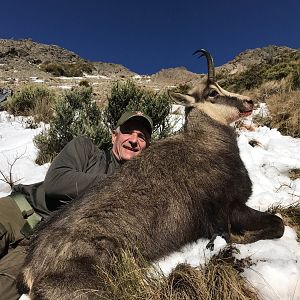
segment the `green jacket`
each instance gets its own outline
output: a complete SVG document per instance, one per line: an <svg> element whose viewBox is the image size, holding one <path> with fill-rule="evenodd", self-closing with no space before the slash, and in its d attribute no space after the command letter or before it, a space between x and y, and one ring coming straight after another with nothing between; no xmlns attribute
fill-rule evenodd
<svg viewBox="0 0 300 300"><path fill-rule="evenodd" d="M113 174L116 169L120 167L120 162L116 159L111 150L104 151L95 146L90 139L83 137L76 137L66 145L53 161L47 173L44 181L29 185L24 185L20 184L13 187L15 191L23 193L35 211L44 218L50 215L50 213L58 209L63 205L79 197L90 187L97 182L102 180L108 176Z"/></svg>

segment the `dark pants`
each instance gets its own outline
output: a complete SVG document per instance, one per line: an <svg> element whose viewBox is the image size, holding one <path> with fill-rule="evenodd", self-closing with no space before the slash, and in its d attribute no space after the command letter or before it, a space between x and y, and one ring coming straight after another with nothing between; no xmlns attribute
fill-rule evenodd
<svg viewBox="0 0 300 300"><path fill-rule="evenodd" d="M6 197L0 198L0 296L1 300L12 300L19 299L20 296L16 288L16 278L22 266L25 256L25 249L17 244L25 237L20 231L25 226L26 221L23 217L21 212L14 200L10 196Z"/></svg>
<svg viewBox="0 0 300 300"><path fill-rule="evenodd" d="M0 300L15 300L19 299L21 295L18 292L16 286L16 278L18 275L23 264L26 254L24 247L20 246L10 250L8 254L3 257L0 261Z"/></svg>

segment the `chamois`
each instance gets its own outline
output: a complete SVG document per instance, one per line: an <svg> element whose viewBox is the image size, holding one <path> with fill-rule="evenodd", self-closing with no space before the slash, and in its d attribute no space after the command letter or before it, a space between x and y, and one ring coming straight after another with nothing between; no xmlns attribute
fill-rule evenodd
<svg viewBox="0 0 300 300"><path fill-rule="evenodd" d="M146 260L155 261L202 237L212 239L219 234L234 242L246 243L264 239L280 238L283 234L284 226L280 217L252 209L245 204L252 192L252 185L245 167L240 157L234 130L229 124L252 112L253 102L247 97L223 90L216 81L212 57L206 50L201 49L195 53L205 55L208 66L208 78L185 95L169 91L169 96L186 107L186 120L183 132L176 135L154 143L133 160L129 161L116 173L102 183L97 184L81 198L74 201L56 213L53 217L41 224L32 239L18 285L23 287L23 292L29 292L30 299L98 299L92 291L101 290L101 281L96 271L97 266L110 268L111 255L118 254L121 249L130 249L135 253L136 249Z"/></svg>

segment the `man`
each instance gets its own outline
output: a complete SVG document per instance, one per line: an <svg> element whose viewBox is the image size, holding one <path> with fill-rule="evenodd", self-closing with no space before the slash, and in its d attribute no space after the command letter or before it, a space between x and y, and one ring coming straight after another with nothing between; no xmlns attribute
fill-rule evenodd
<svg viewBox="0 0 300 300"><path fill-rule="evenodd" d="M25 255L22 247L16 247L22 239L29 237L37 223L46 218L65 204L81 196L94 184L113 174L123 163L134 158L150 145L153 123L151 118L141 112L134 112L128 111L123 114L117 123L116 129L112 131L112 149L105 151L100 149L92 143L90 139L83 137L78 137L69 142L53 161L46 175L44 182L28 185L18 185L14 187L11 195L0 199L0 259L0 283L0 294L2 300L19 299L15 286L15 278L22 264Z"/></svg>

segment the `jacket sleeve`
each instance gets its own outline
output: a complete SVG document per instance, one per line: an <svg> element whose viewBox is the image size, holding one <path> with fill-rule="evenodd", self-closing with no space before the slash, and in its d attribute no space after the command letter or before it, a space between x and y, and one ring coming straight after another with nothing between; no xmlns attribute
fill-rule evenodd
<svg viewBox="0 0 300 300"><path fill-rule="evenodd" d="M51 199L66 201L72 200L82 195L84 191L96 181L100 179L99 177L106 177L106 175L99 172L89 172L90 169L93 169L93 165L97 164L105 168L105 154L92 143L90 139L82 137L77 137L68 143L53 161L45 177L44 185L46 197Z"/></svg>

